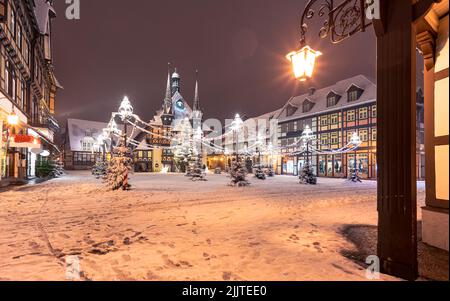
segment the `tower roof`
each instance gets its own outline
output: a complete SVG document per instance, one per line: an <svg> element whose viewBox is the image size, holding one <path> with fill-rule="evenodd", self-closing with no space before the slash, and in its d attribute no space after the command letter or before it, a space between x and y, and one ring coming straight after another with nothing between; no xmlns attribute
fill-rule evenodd
<svg viewBox="0 0 450 301"><path fill-rule="evenodd" d="M170 65L171 64L168 64L168 68L167 83L165 96L163 104L163 114L172 114L172 99L171 84Z"/></svg>
<svg viewBox="0 0 450 301"><path fill-rule="evenodd" d="M173 74L172 75L172 79L180 79L180 77L179 72L178 74L176 67L175 70Z"/></svg>
<svg viewBox="0 0 450 301"><path fill-rule="evenodd" d="M196 111L200 111L200 106L199 91L198 74L198 69L196 72L196 78L195 93L193 106L193 110Z"/></svg>

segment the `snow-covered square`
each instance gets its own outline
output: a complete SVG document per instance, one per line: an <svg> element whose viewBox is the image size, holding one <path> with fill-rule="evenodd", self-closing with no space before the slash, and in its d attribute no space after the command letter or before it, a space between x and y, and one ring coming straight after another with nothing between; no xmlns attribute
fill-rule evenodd
<svg viewBox="0 0 450 301"><path fill-rule="evenodd" d="M279 176L262 181L252 177L250 187L237 188L226 186L230 180L226 175L207 175L208 181L194 182L181 174L135 174L130 177L131 191L109 192L102 183L87 172L70 172L67 176L37 185L24 186L0 193L0 279L5 280L78 280L134 280L367 280L362 256L376 246L376 181L367 181L357 184L341 179L320 178L317 186L300 185L297 177ZM375 234L367 237L363 251L352 239L366 232ZM419 199L424 199L423 184L419 184ZM392 277L382 275L381 279L392 281Z"/></svg>

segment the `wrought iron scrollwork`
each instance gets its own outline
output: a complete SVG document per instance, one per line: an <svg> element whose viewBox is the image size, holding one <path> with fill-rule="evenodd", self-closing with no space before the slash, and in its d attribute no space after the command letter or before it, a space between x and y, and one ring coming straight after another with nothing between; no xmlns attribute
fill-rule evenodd
<svg viewBox="0 0 450 301"><path fill-rule="evenodd" d="M342 0L341 4L335 5L334 0L309 0L301 18L301 26L300 30L301 34L301 43L306 45L306 34L308 30L308 26L307 22L315 17L323 19L321 27L319 31L319 37L323 39L328 38L334 43L338 43L358 32L366 31L364 30L372 24L366 17L366 11L371 3L364 0Z"/></svg>

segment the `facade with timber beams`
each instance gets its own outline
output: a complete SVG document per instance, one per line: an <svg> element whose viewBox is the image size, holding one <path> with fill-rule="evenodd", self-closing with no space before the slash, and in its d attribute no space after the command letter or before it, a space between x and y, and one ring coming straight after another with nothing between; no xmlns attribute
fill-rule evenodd
<svg viewBox="0 0 450 301"><path fill-rule="evenodd" d="M54 144L55 133L59 130L59 125L54 116L55 112L56 93L60 86L54 74L52 50L52 21L56 16L52 1L44 0L0 0L0 139L0 182L20 182L35 176L35 166L41 160L47 160L49 155L56 155L59 150ZM13 115L18 117L18 121L15 125L8 121L8 117Z"/></svg>

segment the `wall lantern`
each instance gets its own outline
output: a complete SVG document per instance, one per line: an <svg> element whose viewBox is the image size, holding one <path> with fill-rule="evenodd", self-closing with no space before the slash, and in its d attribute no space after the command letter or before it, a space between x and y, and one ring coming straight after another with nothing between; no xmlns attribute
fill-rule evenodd
<svg viewBox="0 0 450 301"><path fill-rule="evenodd" d="M7 117L7 123L12 126L17 126L19 123L19 116L15 113L14 106L12 106L12 112Z"/></svg>
<svg viewBox="0 0 450 301"><path fill-rule="evenodd" d="M13 111L13 113L7 116L7 120L8 124L14 126L18 125L19 121L19 119L18 115L16 115Z"/></svg>
<svg viewBox="0 0 450 301"><path fill-rule="evenodd" d="M363 32L372 24L371 21L379 11L376 1L366 0L343 0L339 1L321 0L308 0L300 20L300 44L301 50L290 53L286 56L292 64L296 79L303 82L312 77L317 58L321 53L310 48L306 42L306 36L309 28L308 23L312 23L319 22L321 25L318 36L322 39L329 38L332 43L339 43L359 32ZM315 22L311 21L316 18Z"/></svg>

